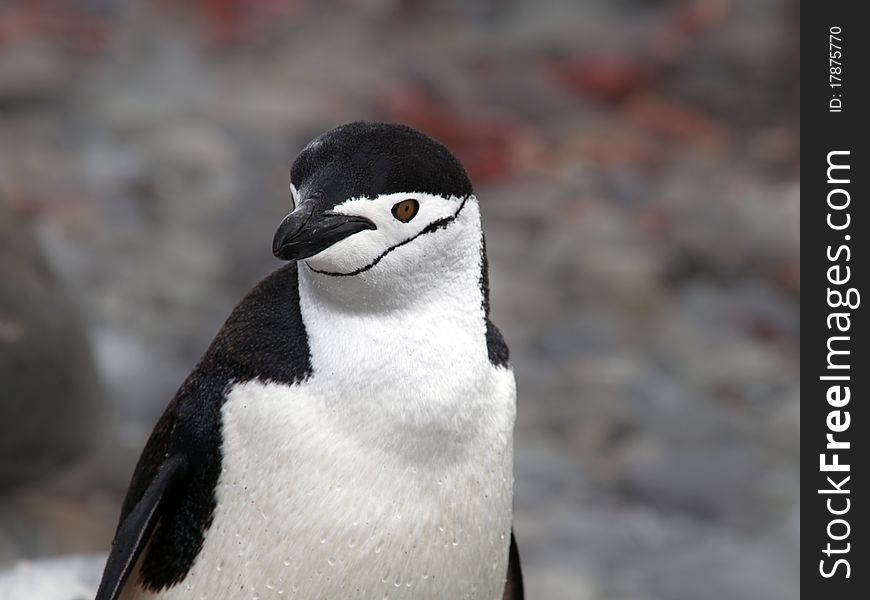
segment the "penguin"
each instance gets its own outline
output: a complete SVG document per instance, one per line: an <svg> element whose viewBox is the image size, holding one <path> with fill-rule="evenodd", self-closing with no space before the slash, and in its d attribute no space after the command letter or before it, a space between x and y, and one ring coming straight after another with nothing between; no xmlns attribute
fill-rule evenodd
<svg viewBox="0 0 870 600"><path fill-rule="evenodd" d="M442 144L405 125L355 122L332 129L307 144L290 167L292 210L281 222L273 239L273 254L288 263L265 278L238 304L157 423L134 470L96 598L102 600L251 598L352 599L523 599L522 574L512 526L513 441L516 391L507 344L489 317L487 261L478 201L464 167Z"/></svg>

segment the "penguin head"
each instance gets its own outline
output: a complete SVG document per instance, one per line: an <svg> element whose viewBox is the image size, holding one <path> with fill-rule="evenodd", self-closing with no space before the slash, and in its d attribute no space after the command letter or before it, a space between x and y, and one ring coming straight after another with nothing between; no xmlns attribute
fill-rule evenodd
<svg viewBox="0 0 870 600"><path fill-rule="evenodd" d="M402 125L358 122L341 126L317 137L304 148L291 167L291 191L294 209L280 224L273 241L273 252L279 259L301 261L314 273L335 277L370 277L385 273L402 277L426 269L427 265L449 254L461 235L480 245L479 218L471 184L463 166L444 146L420 132ZM453 227L464 211L472 227ZM453 235L429 235L453 230Z"/></svg>

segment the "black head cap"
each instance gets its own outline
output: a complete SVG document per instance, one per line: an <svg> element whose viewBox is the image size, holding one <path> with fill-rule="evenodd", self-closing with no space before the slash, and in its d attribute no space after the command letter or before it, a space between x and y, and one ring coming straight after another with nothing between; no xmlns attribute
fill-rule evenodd
<svg viewBox="0 0 870 600"><path fill-rule="evenodd" d="M417 192L445 196L467 197L473 193L470 181L462 165L443 145L422 133L404 125L383 123L355 122L332 129L313 140L298 156L291 169L291 181L299 192L300 199L318 197L336 205L350 198L374 198L382 194L405 192Z"/></svg>

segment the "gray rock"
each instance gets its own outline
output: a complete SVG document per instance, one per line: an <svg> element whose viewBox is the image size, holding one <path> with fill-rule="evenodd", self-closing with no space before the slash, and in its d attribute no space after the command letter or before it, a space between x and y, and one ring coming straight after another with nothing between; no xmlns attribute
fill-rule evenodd
<svg viewBox="0 0 870 600"><path fill-rule="evenodd" d="M0 399L0 487L41 477L52 467L73 459L85 449L96 430L102 401L89 346L72 305L65 296L28 229L13 213L0 204L0 368L3 395Z"/></svg>
<svg viewBox="0 0 870 600"><path fill-rule="evenodd" d="M0 55L0 106L13 107L26 107L52 100L57 96L63 85L65 76L61 62L43 46L32 45L7 48Z"/></svg>

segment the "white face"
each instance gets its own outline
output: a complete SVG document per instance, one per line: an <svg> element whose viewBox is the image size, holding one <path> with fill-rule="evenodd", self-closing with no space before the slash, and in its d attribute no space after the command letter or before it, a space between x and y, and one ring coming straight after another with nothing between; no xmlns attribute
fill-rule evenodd
<svg viewBox="0 0 870 600"><path fill-rule="evenodd" d="M336 206L333 211L342 214L365 217L374 223L378 229L357 232L304 261L313 271L332 276L351 276L377 270L388 270L398 274L422 268L435 252L443 252L447 249L433 247L434 241L426 239L437 237L424 234L441 224L449 229L468 202L474 202L473 197L466 199L454 197L449 198L423 193L396 193L382 195L374 199L350 199ZM294 203L298 203L294 190ZM438 236L442 245L444 239Z"/></svg>

